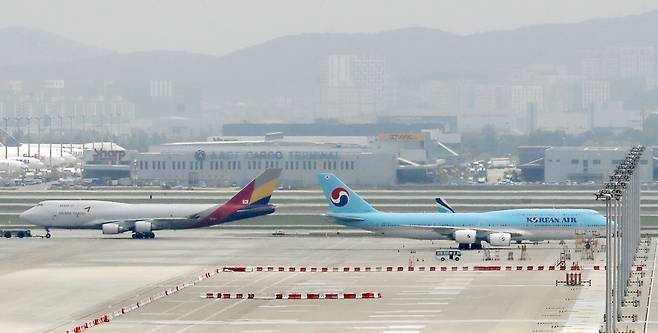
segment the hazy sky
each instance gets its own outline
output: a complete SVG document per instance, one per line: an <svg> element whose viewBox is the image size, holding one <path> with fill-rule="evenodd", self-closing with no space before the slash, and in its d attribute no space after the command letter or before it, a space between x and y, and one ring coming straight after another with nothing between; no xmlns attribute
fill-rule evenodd
<svg viewBox="0 0 658 333"><path fill-rule="evenodd" d="M576 22L591 18L621 16L658 9L658 0L397 0L138 0L0 0L0 27L21 26L36 28L52 32L93 45L123 52L159 49L182 50L219 55L280 36L309 32L372 32L414 26L431 27L462 34L546 23Z"/></svg>

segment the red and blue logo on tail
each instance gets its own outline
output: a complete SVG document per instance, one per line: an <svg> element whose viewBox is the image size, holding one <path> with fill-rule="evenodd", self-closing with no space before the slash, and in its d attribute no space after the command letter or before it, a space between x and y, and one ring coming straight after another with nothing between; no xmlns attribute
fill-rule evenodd
<svg viewBox="0 0 658 333"><path fill-rule="evenodd" d="M331 201L334 205L338 207L342 207L346 205L349 201L349 194L347 190L341 187L336 187L338 188L333 189L331 193Z"/></svg>

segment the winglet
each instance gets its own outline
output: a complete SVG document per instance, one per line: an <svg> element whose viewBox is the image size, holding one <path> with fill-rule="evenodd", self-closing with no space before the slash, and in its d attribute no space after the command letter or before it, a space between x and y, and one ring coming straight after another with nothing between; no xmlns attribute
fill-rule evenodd
<svg viewBox="0 0 658 333"><path fill-rule="evenodd" d="M435 200L438 205L439 205L438 210L439 213L455 213L455 211L444 199L440 197L436 197Z"/></svg>

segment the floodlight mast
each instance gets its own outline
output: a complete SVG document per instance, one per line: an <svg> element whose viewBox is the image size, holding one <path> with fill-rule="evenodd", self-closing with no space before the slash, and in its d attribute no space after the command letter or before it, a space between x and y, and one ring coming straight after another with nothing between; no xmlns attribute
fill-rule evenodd
<svg viewBox="0 0 658 333"><path fill-rule="evenodd" d="M605 200L606 218L606 306L605 325L607 333L616 332L616 323L621 320L621 306L633 262L633 258L639 244L640 236L640 199L639 168L641 156L645 150L645 146L637 146L632 148L623 160L618 164L613 172L609 177L609 181L603 185L602 189L594 193L596 200Z"/></svg>

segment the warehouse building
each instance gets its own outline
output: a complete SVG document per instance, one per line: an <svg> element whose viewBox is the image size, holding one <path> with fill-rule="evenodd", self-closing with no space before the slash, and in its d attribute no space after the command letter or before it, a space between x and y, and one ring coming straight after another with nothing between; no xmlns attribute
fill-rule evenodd
<svg viewBox="0 0 658 333"><path fill-rule="evenodd" d="M331 172L336 174L347 183L355 185L388 186L396 184L397 157L391 152L373 152L362 142L337 142L305 141L252 139L241 138L199 142L170 143L152 147L148 153L136 153L133 178L138 183L156 183L172 185L217 186L242 185L267 168L283 168L283 173L280 182L284 187L304 187L317 184L317 172Z"/></svg>
<svg viewBox="0 0 658 333"><path fill-rule="evenodd" d="M522 171L524 178L529 181L539 181L549 183L563 183L567 182L582 183L601 183L608 180L607 177L624 158L629 151L630 147L519 147L519 167ZM657 165L653 147L647 147L640 162L640 182L645 183L652 183L655 179L655 169Z"/></svg>

